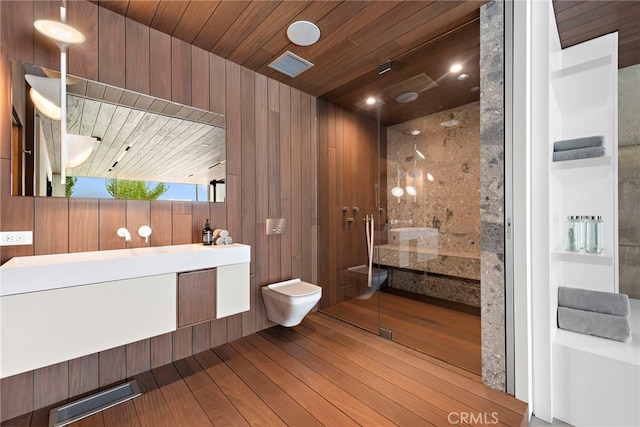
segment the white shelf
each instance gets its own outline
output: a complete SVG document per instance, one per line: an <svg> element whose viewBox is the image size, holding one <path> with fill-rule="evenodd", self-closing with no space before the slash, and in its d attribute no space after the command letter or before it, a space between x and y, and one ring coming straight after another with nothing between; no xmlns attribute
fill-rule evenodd
<svg viewBox="0 0 640 427"><path fill-rule="evenodd" d="M552 261L566 262L579 263L595 265L612 266L613 264L613 258L606 249L601 254L595 254L580 252L570 252L562 250L557 250L552 252L551 257Z"/></svg>
<svg viewBox="0 0 640 427"><path fill-rule="evenodd" d="M551 171L561 171L573 169L591 168L612 166L612 156L604 156L602 157L563 161L552 162L551 167Z"/></svg>

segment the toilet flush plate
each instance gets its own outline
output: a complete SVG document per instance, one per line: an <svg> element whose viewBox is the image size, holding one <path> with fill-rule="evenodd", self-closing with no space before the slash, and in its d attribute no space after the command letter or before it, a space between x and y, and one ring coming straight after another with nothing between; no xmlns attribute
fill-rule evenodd
<svg viewBox="0 0 640 427"><path fill-rule="evenodd" d="M266 220L266 235L274 235L285 234L287 230L287 222L285 218L270 218Z"/></svg>

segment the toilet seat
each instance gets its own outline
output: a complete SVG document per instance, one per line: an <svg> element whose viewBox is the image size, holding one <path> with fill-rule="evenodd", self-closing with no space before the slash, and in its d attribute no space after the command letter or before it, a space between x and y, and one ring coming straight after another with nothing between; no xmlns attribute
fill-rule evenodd
<svg viewBox="0 0 640 427"><path fill-rule="evenodd" d="M298 297L304 296L311 295L321 292L322 287L305 282L304 282L299 279L294 279L287 281L268 285L268 288L276 292L287 296Z"/></svg>

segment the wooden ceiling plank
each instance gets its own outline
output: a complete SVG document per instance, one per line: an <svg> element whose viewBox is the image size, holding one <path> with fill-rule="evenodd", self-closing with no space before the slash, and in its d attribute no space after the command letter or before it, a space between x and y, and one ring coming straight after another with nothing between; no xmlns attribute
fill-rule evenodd
<svg viewBox="0 0 640 427"><path fill-rule="evenodd" d="M150 24L150 27L168 35L172 35L185 10L188 6L191 0L180 1L170 0L164 0L159 3L152 20Z"/></svg>
<svg viewBox="0 0 640 427"><path fill-rule="evenodd" d="M254 52L268 42L269 36L273 32L277 33L284 31L289 24L294 21L294 17L296 16L309 5L310 1L297 1L293 2L280 2L275 10L272 11L270 15L257 26L252 33L245 38L229 55L227 59L233 62L241 64L246 58L251 56Z"/></svg>
<svg viewBox="0 0 640 427"><path fill-rule="evenodd" d="M594 38L611 32L618 31L620 36L624 35L628 28L634 29L637 25L637 23L640 18L640 8L628 9L626 14L623 14L623 18L605 17L592 21L580 27L576 27L569 30L565 31L560 34L562 47L565 48Z"/></svg>
<svg viewBox="0 0 640 427"><path fill-rule="evenodd" d="M583 0L553 0L553 6L555 13L558 13L563 11L574 7L580 4L586 2Z"/></svg>
<svg viewBox="0 0 640 427"><path fill-rule="evenodd" d="M270 15L280 2L272 1L266 2L251 2L247 8L243 11L234 24L218 41L211 51L219 56L226 58L231 54L242 41L249 37L254 30Z"/></svg>
<svg viewBox="0 0 640 427"><path fill-rule="evenodd" d="M127 17L146 26L150 26L151 23L160 4L160 0L135 0L129 4L127 11Z"/></svg>
<svg viewBox="0 0 640 427"><path fill-rule="evenodd" d="M556 19L556 23L563 22L567 20L585 13L591 11L594 7L593 1L581 1L569 8L562 10L554 10ZM603 5L614 3L614 1L600 1L600 6L605 6ZM554 7L557 2L554 2Z"/></svg>
<svg viewBox="0 0 640 427"><path fill-rule="evenodd" d="M210 16L199 33L194 40L193 44L211 53L213 48L219 40L236 22L241 13L248 6L250 2L245 0L239 1L223 1L216 9L215 13Z"/></svg>
<svg viewBox="0 0 640 427"><path fill-rule="evenodd" d="M191 44L199 33L203 30L205 25L209 19L214 13L220 2L218 1L192 1L188 5L176 27L173 33L173 36L186 42Z"/></svg>
<svg viewBox="0 0 640 427"><path fill-rule="evenodd" d="M606 2L592 1L587 3L593 7L590 10L557 23L558 33L564 33L582 27L589 27L600 24L600 20L609 23L624 19L628 13L626 9L636 7L637 3L634 1L622 1Z"/></svg>
<svg viewBox="0 0 640 427"><path fill-rule="evenodd" d="M129 4L129 0L100 0L97 4L104 8L112 11L123 16L126 16L127 11Z"/></svg>

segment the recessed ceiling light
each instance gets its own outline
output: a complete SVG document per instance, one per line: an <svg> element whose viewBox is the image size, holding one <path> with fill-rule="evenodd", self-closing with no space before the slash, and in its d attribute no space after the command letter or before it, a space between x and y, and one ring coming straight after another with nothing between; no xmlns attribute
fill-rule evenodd
<svg viewBox="0 0 640 427"><path fill-rule="evenodd" d="M463 68L461 64L453 64L450 68L449 72L454 73L460 72Z"/></svg>
<svg viewBox="0 0 640 427"><path fill-rule="evenodd" d="M480 87L476 86L475 86L471 88L470 91L475 92L480 90Z"/></svg>
<svg viewBox="0 0 640 427"><path fill-rule="evenodd" d="M459 81L465 80L469 78L469 75L465 73L461 74L457 77L457 80L461 80Z"/></svg>
<svg viewBox="0 0 640 427"><path fill-rule="evenodd" d="M421 131L417 129L414 129L410 131L410 134L414 136L418 135L422 132Z"/></svg>
<svg viewBox="0 0 640 427"><path fill-rule="evenodd" d="M452 127L457 125L460 123L459 120L455 119L450 119L452 120L445 121L439 124L443 127Z"/></svg>
<svg viewBox="0 0 640 427"><path fill-rule="evenodd" d="M369 105L374 105L376 102L376 98L372 97L368 97L366 100L366 104Z"/></svg>
<svg viewBox="0 0 640 427"><path fill-rule="evenodd" d="M395 98L398 103L408 103L413 101L417 99L419 95L416 92L410 91L409 92L405 92L398 95Z"/></svg>
<svg viewBox="0 0 640 427"><path fill-rule="evenodd" d="M289 26L287 30L287 36L292 43L302 46L308 46L312 45L318 41L320 37L320 30L314 23L307 21L296 21Z"/></svg>

